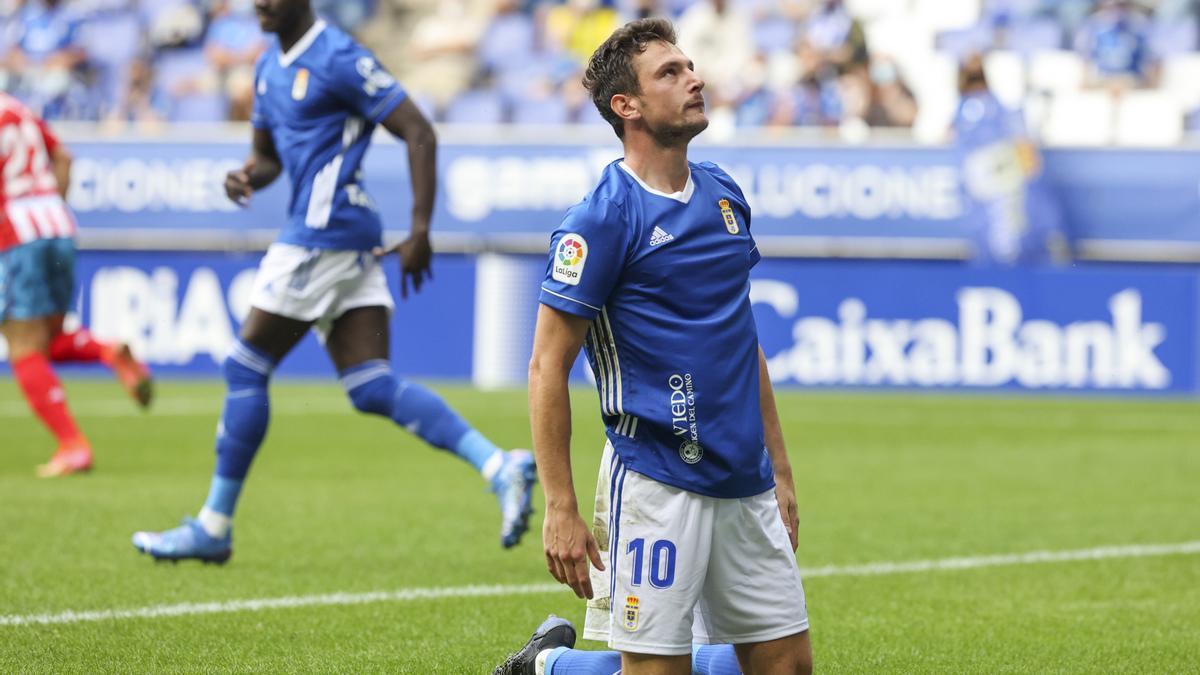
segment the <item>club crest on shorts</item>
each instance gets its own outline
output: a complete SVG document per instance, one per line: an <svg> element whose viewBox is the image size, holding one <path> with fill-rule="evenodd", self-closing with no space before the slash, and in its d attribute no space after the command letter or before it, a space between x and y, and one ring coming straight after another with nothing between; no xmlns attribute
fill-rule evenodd
<svg viewBox="0 0 1200 675"><path fill-rule="evenodd" d="M721 199L718 203L727 231L731 234L735 235L739 233L740 229L728 199Z"/></svg>
<svg viewBox="0 0 1200 675"><path fill-rule="evenodd" d="M308 90L310 72L306 68L301 68L296 72L291 91L291 95L294 100L299 101L304 99Z"/></svg>
<svg viewBox="0 0 1200 675"><path fill-rule="evenodd" d="M579 285L588 254L587 241L580 234L570 233L562 237L556 249L552 262L552 278L568 285Z"/></svg>
<svg viewBox="0 0 1200 675"><path fill-rule="evenodd" d="M691 440L687 440L679 447L679 453L682 460L689 465L695 464L701 460L704 453L703 448L698 442Z"/></svg>
<svg viewBox="0 0 1200 675"><path fill-rule="evenodd" d="M623 617L622 624L625 630L632 632L637 630L639 621L639 609L640 601L637 596L627 596L623 613Z"/></svg>

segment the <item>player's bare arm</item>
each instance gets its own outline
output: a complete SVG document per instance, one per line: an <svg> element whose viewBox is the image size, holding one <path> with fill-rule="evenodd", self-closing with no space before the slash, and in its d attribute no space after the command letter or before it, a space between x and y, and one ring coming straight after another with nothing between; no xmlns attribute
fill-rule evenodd
<svg viewBox="0 0 1200 675"><path fill-rule="evenodd" d="M244 206L255 191L260 190L271 184L282 172L282 165L270 131L263 129L254 129L251 154L242 168L228 173L224 185L227 196L233 201Z"/></svg>
<svg viewBox="0 0 1200 675"><path fill-rule="evenodd" d="M793 475L786 448L765 356L760 346L758 353L760 400L766 446L773 464L776 496L784 524L788 532L793 552L798 548L798 510Z"/></svg>
<svg viewBox="0 0 1200 675"><path fill-rule="evenodd" d="M51 153L51 161L53 173L57 182L59 195L65 200L70 186L70 171L73 158L71 154L62 143L55 145Z"/></svg>
<svg viewBox="0 0 1200 675"><path fill-rule="evenodd" d="M407 298L407 282L411 276L414 293L419 291L424 280L433 276L430 267L432 252L428 236L436 190L436 156L437 144L436 135L430 123L410 99L406 99L383 120L382 125L392 134L406 142L413 198L410 236L387 252L397 251L401 260L401 296Z"/></svg>
<svg viewBox="0 0 1200 675"><path fill-rule="evenodd" d="M546 500L546 512L543 531L543 542L548 570L557 581L569 585L578 597L591 599L593 595L588 566L588 559L600 570L604 569L597 544L588 525L580 515L572 478L570 457L571 417L568 382L570 370L583 344L589 324L588 320L541 304L536 323L533 352L529 370L529 401L534 453Z"/></svg>

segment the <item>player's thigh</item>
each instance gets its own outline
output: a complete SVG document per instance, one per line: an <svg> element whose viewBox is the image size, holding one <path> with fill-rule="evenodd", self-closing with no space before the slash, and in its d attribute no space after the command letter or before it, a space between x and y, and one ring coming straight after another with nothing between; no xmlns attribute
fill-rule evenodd
<svg viewBox="0 0 1200 675"><path fill-rule="evenodd" d="M803 586L790 540L781 518L773 490L759 495L740 499L719 500L704 595L697 608L696 640L702 643L746 644L772 641L807 631L809 624Z"/></svg>
<svg viewBox="0 0 1200 675"><path fill-rule="evenodd" d="M53 333L53 317L39 317L34 319L22 320L7 320L0 324L0 333L7 342L10 362L18 360L35 353L47 353Z"/></svg>
<svg viewBox="0 0 1200 675"><path fill-rule="evenodd" d="M613 458L613 449L610 442L606 442L603 450L596 484L592 528L592 533L597 542L599 555L604 567L603 571L589 564L589 569L593 590L593 598L587 601L583 634L583 638L607 643L610 636L610 615L611 605L609 575L608 569L610 558L610 533L609 526L611 477Z"/></svg>
<svg viewBox="0 0 1200 675"><path fill-rule="evenodd" d="M690 654L693 634L693 612L703 592L713 532L714 499L669 486L625 468L618 458L613 465L611 496L609 580L611 609L609 646L621 652L670 656Z"/></svg>
<svg viewBox="0 0 1200 675"><path fill-rule="evenodd" d="M55 314L63 315L70 309L74 295L75 284L76 246L72 239L59 239L47 240L44 253L43 263L46 269L47 292Z"/></svg>
<svg viewBox="0 0 1200 675"><path fill-rule="evenodd" d="M390 325L390 316L388 308L381 306L351 308L333 321L325 343L326 348L335 366L339 371L369 361L389 358Z"/></svg>
<svg viewBox="0 0 1200 675"><path fill-rule="evenodd" d="M313 321L299 320L275 314L252 306L239 334L243 342L268 355L273 362L279 362L305 336Z"/></svg>
<svg viewBox="0 0 1200 675"><path fill-rule="evenodd" d="M690 675L692 671L691 664L691 655L663 656L628 653L622 653L621 675Z"/></svg>
<svg viewBox="0 0 1200 675"><path fill-rule="evenodd" d="M748 675L809 675L813 668L811 645L808 630L800 633L765 642L736 645L735 649L742 671Z"/></svg>

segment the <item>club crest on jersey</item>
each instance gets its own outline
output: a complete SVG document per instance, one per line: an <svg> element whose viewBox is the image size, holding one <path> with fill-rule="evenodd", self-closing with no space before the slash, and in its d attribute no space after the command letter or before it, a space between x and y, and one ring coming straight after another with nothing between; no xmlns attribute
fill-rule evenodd
<svg viewBox="0 0 1200 675"><path fill-rule="evenodd" d="M704 452L703 447L697 442L693 440L687 440L679 447L679 455L684 462L690 465L696 464L702 459Z"/></svg>
<svg viewBox="0 0 1200 675"><path fill-rule="evenodd" d="M637 596L627 596L624 609L622 615L622 623L625 630L632 632L637 630L639 622L639 609L640 601Z"/></svg>
<svg viewBox="0 0 1200 675"><path fill-rule="evenodd" d="M310 76L309 70L301 67L296 73L292 86L291 93L292 98L297 101L303 100L307 94Z"/></svg>
<svg viewBox="0 0 1200 675"><path fill-rule="evenodd" d="M721 199L718 203L727 231L731 234L737 235L740 230L739 226L732 209L730 203L727 199Z"/></svg>
<svg viewBox="0 0 1200 675"><path fill-rule="evenodd" d="M580 234L570 233L563 236L556 249L552 263L552 278L568 285L579 285L588 254L588 247L585 239Z"/></svg>
<svg viewBox="0 0 1200 675"><path fill-rule="evenodd" d="M374 58L363 56L356 61L356 71L364 79L363 86L364 91L370 96L374 96L380 91L388 89L396 84L396 80L385 70L378 63Z"/></svg>

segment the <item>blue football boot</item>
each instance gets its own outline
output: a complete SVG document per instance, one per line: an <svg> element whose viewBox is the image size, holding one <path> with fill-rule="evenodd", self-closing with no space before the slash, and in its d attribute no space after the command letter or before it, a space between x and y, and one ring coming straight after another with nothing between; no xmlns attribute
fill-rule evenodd
<svg viewBox="0 0 1200 675"><path fill-rule="evenodd" d="M151 532L136 532L132 538L133 545L140 551L151 556L157 561L169 560L174 562L187 559L196 559L208 563L222 564L228 561L232 554L231 538L232 530L223 537L218 539L209 535L197 520L186 516L179 527L159 533Z"/></svg>
<svg viewBox="0 0 1200 675"><path fill-rule="evenodd" d="M538 628L522 649L511 655L493 671L493 675L536 675L536 658L541 652L559 647L573 648L576 641L576 632L572 623L565 619L550 615Z"/></svg>
<svg viewBox="0 0 1200 675"><path fill-rule="evenodd" d="M532 502L533 488L537 481L536 467L532 453L526 450L512 450L505 453L504 462L491 482L491 491L496 495L500 505L502 518L501 535L501 543L504 548L510 548L516 545L528 529L530 517L533 511Z"/></svg>

